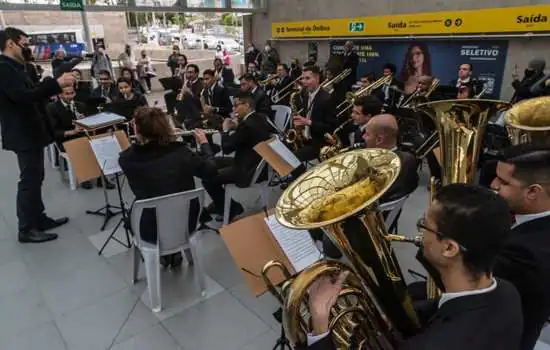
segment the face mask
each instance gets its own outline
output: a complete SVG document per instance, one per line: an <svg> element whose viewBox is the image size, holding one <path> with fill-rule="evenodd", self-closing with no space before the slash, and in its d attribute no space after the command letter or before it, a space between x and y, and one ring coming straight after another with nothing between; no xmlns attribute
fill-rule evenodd
<svg viewBox="0 0 550 350"><path fill-rule="evenodd" d="M527 69L526 68L524 73L526 77L532 77L535 73L535 71L533 70Z"/></svg>
<svg viewBox="0 0 550 350"><path fill-rule="evenodd" d="M265 46L264 50L265 48L265 51L270 51L271 47L270 49L270 46Z"/></svg>
<svg viewBox="0 0 550 350"><path fill-rule="evenodd" d="M23 45L17 44L17 46L21 47L23 59L27 62L29 62L33 60L32 50L30 48L22 46Z"/></svg>

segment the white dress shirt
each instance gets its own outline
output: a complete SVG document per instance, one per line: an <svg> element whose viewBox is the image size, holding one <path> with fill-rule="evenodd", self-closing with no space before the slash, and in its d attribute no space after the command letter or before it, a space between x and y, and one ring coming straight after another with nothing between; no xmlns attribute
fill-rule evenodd
<svg viewBox="0 0 550 350"><path fill-rule="evenodd" d="M468 78L462 79L458 78L457 81L456 87L458 88L465 84L469 83L471 79L471 77L466 77Z"/></svg>
<svg viewBox="0 0 550 350"><path fill-rule="evenodd" d="M515 217L516 221L513 226L512 224L512 229L524 223L537 219L548 216L550 215L550 211L545 211L543 212L534 214L516 215Z"/></svg>
<svg viewBox="0 0 550 350"><path fill-rule="evenodd" d="M64 107L69 109L72 113L75 117L76 115L76 110L74 100L67 102L60 99L61 102Z"/></svg>
<svg viewBox="0 0 550 350"><path fill-rule="evenodd" d="M497 281L493 277L491 285L487 288L469 291L460 292L452 293L444 293L442 294L438 304L438 309L446 302L453 299L466 296L470 296L487 293L495 290L497 286ZM330 334L330 331L322 334L317 335L307 334L307 345L310 346L324 338Z"/></svg>
<svg viewBox="0 0 550 350"><path fill-rule="evenodd" d="M308 102L307 106L308 108L306 115L307 120L311 120L311 115L313 107L312 105L315 98L317 94L320 90L319 86L317 89L309 93ZM311 134L310 125L305 125L304 131L304 135L307 139L311 139Z"/></svg>

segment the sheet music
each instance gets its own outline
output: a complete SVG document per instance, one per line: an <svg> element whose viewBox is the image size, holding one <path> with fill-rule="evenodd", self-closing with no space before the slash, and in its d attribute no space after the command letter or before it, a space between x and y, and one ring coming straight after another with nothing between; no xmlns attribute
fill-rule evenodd
<svg viewBox="0 0 550 350"><path fill-rule="evenodd" d="M276 139L268 143L269 147L283 159L287 163L294 169L300 166L301 164L300 160L283 144L277 137Z"/></svg>
<svg viewBox="0 0 550 350"><path fill-rule="evenodd" d="M321 257L321 253L315 245L308 231L304 230L297 230L286 228L279 223L273 215L272 215L264 219L273 234L279 245L287 257L297 273L301 271L315 262L319 261Z"/></svg>
<svg viewBox="0 0 550 350"><path fill-rule="evenodd" d="M102 171L104 175L111 175L122 171L119 164L119 155L122 151L121 147L115 135L110 135L108 136L89 140L92 149L94 153Z"/></svg>
<svg viewBox="0 0 550 350"><path fill-rule="evenodd" d="M124 121L127 119L124 117L113 113L107 112L102 112L97 114L77 120L79 125L80 124L88 128L94 128L94 127L106 124L115 123L120 121Z"/></svg>

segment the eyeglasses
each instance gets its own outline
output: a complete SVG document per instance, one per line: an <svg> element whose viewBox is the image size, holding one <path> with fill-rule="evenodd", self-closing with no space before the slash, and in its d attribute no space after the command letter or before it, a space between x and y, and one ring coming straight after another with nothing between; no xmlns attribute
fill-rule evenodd
<svg viewBox="0 0 550 350"><path fill-rule="evenodd" d="M454 239L438 231L434 230L430 228L426 225L426 220L424 217L420 217L422 218L419 218L416 224L416 225L418 232L426 231L429 232L436 234L440 239L450 239L456 242L459 246L460 250L464 252L467 251L467 248L458 242Z"/></svg>

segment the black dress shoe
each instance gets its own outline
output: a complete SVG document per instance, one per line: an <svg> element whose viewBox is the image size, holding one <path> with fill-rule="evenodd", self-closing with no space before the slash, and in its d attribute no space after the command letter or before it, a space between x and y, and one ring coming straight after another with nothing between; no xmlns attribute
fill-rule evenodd
<svg viewBox="0 0 550 350"><path fill-rule="evenodd" d="M236 216L240 215L244 212L244 208L243 207L240 203L233 200L232 201L230 206L231 210L230 208L229 222L231 223ZM223 214L222 216L216 217L216 221L223 221Z"/></svg>
<svg viewBox="0 0 550 350"><path fill-rule="evenodd" d="M54 240L58 238L58 235L53 233L47 233L36 230L32 230L24 232L19 232L18 237L18 241L21 243L39 243L46 242Z"/></svg>
<svg viewBox="0 0 550 350"><path fill-rule="evenodd" d="M89 181L86 181L82 183L81 186L84 189L89 190L93 188L93 184Z"/></svg>
<svg viewBox="0 0 550 350"><path fill-rule="evenodd" d="M65 217L55 219L47 217L42 218L39 223L37 229L41 231L45 231L56 228L65 224L69 222L69 218Z"/></svg>

